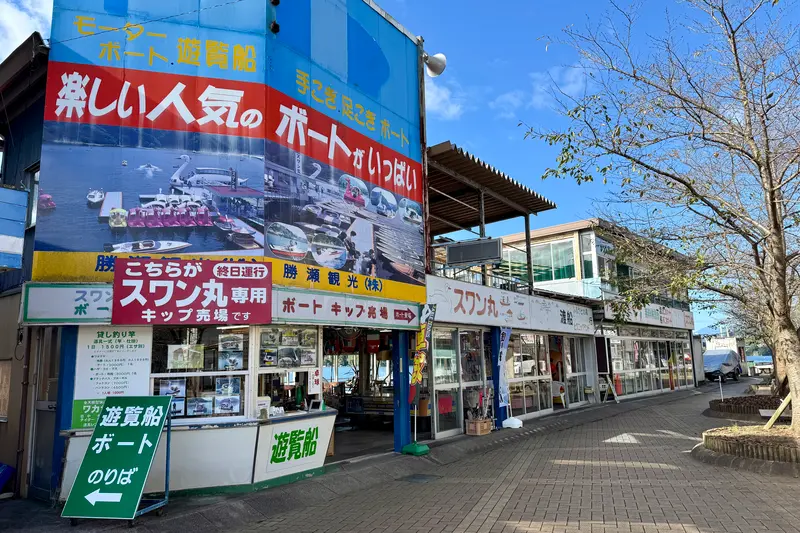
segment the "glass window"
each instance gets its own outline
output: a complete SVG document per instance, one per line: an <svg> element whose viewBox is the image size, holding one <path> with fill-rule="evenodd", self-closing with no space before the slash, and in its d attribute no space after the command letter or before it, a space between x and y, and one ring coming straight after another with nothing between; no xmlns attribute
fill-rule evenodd
<svg viewBox="0 0 800 533"><path fill-rule="evenodd" d="M532 413L540 410L539 403L539 395L540 381L528 381L524 383L525 405L526 413Z"/></svg>
<svg viewBox="0 0 800 533"><path fill-rule="evenodd" d="M528 334L520 334L520 349L522 365L522 376L534 376L538 375L538 370L536 352L537 348L536 343L536 336Z"/></svg>
<svg viewBox="0 0 800 533"><path fill-rule="evenodd" d="M491 350L491 333L487 331L483 333L484 359L484 365L486 376L486 380L489 381L492 379L493 375L492 353Z"/></svg>
<svg viewBox="0 0 800 533"><path fill-rule="evenodd" d="M185 327L153 326L152 374L156 374L153 378L153 395L172 395L172 413L175 418L244 415L246 402L249 337L249 328Z"/></svg>
<svg viewBox="0 0 800 533"><path fill-rule="evenodd" d="M511 409L511 416L518 416L526 413L525 405L526 401L524 393L524 384L520 381L515 383L510 383L509 386Z"/></svg>
<svg viewBox="0 0 800 533"><path fill-rule="evenodd" d="M435 385L448 384L458 384L458 362L456 348L456 338L457 332L453 330L435 328L432 335L433 345L433 376Z"/></svg>
<svg viewBox="0 0 800 533"><path fill-rule="evenodd" d="M580 247L582 259L582 266L583 270L582 273L584 279L595 278L593 267L593 258L592 235L589 233L580 234Z"/></svg>
<svg viewBox="0 0 800 533"><path fill-rule="evenodd" d="M569 354L570 368L568 369L568 373L581 373L585 372L585 359L583 351L583 339L569 338L568 349L569 347Z"/></svg>
<svg viewBox="0 0 800 533"><path fill-rule="evenodd" d="M623 341L624 350L623 353L622 370L633 370L635 367L635 361L638 355L639 349L638 341L635 341L627 339Z"/></svg>
<svg viewBox="0 0 800 533"><path fill-rule="evenodd" d="M538 381L539 391L539 409L543 410L552 408L552 382L548 380Z"/></svg>
<svg viewBox="0 0 800 533"><path fill-rule="evenodd" d="M270 327L262 329L259 340L259 369L298 369L317 366L318 329L314 327L309 328L285 327Z"/></svg>
<svg viewBox="0 0 800 533"><path fill-rule="evenodd" d="M459 428L459 421L458 412L460 409L460 395L458 390L434 390L435 397L437 408L437 432L441 432Z"/></svg>
<svg viewBox="0 0 800 533"><path fill-rule="evenodd" d="M39 163L37 163L25 171L25 182L24 186L28 193L28 217L26 229L35 226L36 223L40 192L39 187L39 182L40 172ZM0 163L0 170L2 166ZM47 200L45 198L43 202Z"/></svg>
<svg viewBox="0 0 800 533"><path fill-rule="evenodd" d="M462 391L462 397L464 413L464 421L468 420L468 415L471 414L473 418L484 417L484 409L487 415L490 411L490 404L487 403L487 399L484 395L484 390L483 386L473 386L469 387L464 387Z"/></svg>
<svg viewBox="0 0 800 533"><path fill-rule="evenodd" d="M613 373L617 373L623 370L623 365L623 341L619 339L610 339L611 369Z"/></svg>
<svg viewBox="0 0 800 533"><path fill-rule="evenodd" d="M472 330L461 330L459 333L459 343L461 362L461 377L463 383L481 381L482 375L481 361L483 356L481 346L481 332Z"/></svg>
<svg viewBox="0 0 800 533"><path fill-rule="evenodd" d="M552 243L553 271L554 280L570 279L575 277L575 265L573 245L573 241L566 241L568 242Z"/></svg>
<svg viewBox="0 0 800 533"><path fill-rule="evenodd" d="M534 274L534 282L553 281L553 265L551 253L550 244L531 246L532 262L532 266Z"/></svg>

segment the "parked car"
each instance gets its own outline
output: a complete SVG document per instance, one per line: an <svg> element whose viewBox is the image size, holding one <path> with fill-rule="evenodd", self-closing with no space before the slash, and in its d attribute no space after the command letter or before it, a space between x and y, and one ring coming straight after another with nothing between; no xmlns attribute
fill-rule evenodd
<svg viewBox="0 0 800 533"><path fill-rule="evenodd" d="M739 355L736 351L728 349L715 349L706 351L703 355L704 361L704 371L706 379L710 381L719 381L726 382L729 377L738 382L742 369Z"/></svg>

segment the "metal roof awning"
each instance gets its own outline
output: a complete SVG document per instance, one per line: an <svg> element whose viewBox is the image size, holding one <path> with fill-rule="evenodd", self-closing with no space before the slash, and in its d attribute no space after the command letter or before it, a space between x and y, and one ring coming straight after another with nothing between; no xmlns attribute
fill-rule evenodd
<svg viewBox="0 0 800 533"><path fill-rule="evenodd" d="M556 208L555 204L451 142L447 141L428 148L429 230L432 236L453 232L461 228L471 228L480 225L481 190L483 194L484 223L488 224L520 216L533 214Z"/></svg>

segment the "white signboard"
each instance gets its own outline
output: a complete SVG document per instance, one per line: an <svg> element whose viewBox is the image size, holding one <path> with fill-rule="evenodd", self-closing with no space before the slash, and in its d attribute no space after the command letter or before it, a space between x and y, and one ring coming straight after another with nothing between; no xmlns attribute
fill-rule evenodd
<svg viewBox="0 0 800 533"><path fill-rule="evenodd" d="M322 377L321 372L319 368L309 369L308 374L307 395L315 395L322 394Z"/></svg>
<svg viewBox="0 0 800 533"><path fill-rule="evenodd" d="M21 317L21 323L26 324L105 324L110 323L112 302L112 285L103 283L82 284L74 283L25 283Z"/></svg>
<svg viewBox="0 0 800 533"><path fill-rule="evenodd" d="M256 466L256 481L262 477L267 479L304 471L322 466L326 455L333 428L334 416L319 416L295 421L272 424L268 426L272 433L269 439L269 444L263 448L264 452L259 454L259 459Z"/></svg>
<svg viewBox="0 0 800 533"><path fill-rule="evenodd" d="M594 333L594 327L591 308L558 300L521 294L494 288L481 286L434 276L427 276L427 285L428 303L437 304L436 321L489 326L510 327L517 329L567 333L590 335Z"/></svg>
<svg viewBox="0 0 800 533"><path fill-rule="evenodd" d="M149 390L152 346L152 328L147 327L103 326L96 327L80 326L78 333L78 338L74 400L100 399L109 396L148 396L153 393Z"/></svg>
<svg viewBox="0 0 800 533"><path fill-rule="evenodd" d="M557 331L590 335L594 334L594 328L593 317L591 308L547 298L531 296L531 325L529 329L548 331Z"/></svg>
<svg viewBox="0 0 800 533"><path fill-rule="evenodd" d="M379 328L419 329L419 304L368 298L344 294L313 292L274 288L273 293L273 323L318 323Z"/></svg>
<svg viewBox="0 0 800 533"><path fill-rule="evenodd" d="M685 330L694 329L694 324L693 315L691 312L655 304L649 304L639 310L633 311L628 314L627 321L633 323L666 327ZM614 320L615 316L614 312L610 304L605 305L605 317L610 320Z"/></svg>

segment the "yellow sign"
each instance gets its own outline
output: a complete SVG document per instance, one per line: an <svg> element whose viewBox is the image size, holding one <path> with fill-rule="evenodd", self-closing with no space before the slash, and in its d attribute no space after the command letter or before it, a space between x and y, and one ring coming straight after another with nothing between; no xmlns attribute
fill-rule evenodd
<svg viewBox="0 0 800 533"><path fill-rule="evenodd" d="M416 285L345 272L326 268L258 256L246 257L240 256L175 254L153 257L85 252L38 252L34 253L32 281L67 282L113 282L115 257L136 257L158 259L210 260L238 262L271 262L273 266L273 285L310 289L422 303L426 301L425 285Z"/></svg>

